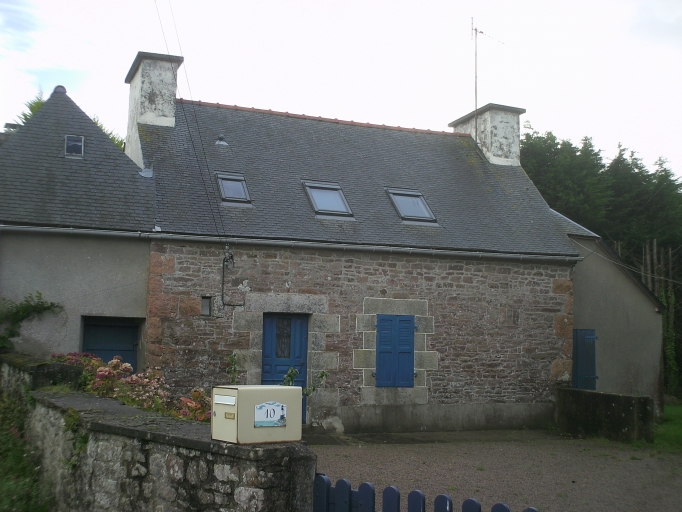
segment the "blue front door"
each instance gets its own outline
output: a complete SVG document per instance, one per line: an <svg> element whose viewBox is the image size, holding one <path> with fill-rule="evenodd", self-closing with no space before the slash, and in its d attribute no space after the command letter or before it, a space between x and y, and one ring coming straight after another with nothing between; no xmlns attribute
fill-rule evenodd
<svg viewBox="0 0 682 512"><path fill-rule="evenodd" d="M295 368L299 373L294 382L296 386L306 387L307 369L308 323L308 315L276 314L264 314L263 323L262 384L273 385L282 384L284 377L291 368ZM306 406L305 397L303 395L303 423L305 423Z"/></svg>

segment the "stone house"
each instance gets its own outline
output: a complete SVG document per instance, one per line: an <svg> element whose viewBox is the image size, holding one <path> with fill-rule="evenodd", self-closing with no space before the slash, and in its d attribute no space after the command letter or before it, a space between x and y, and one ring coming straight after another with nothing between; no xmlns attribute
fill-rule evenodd
<svg viewBox="0 0 682 512"><path fill-rule="evenodd" d="M229 356L237 354L241 383L278 383L289 368L299 369L298 384L308 385L321 370L329 373L326 383L307 400L305 421L338 430L367 431L533 427L552 421L555 385L572 374L574 271L583 259L571 236L594 241L594 234L551 211L519 164L519 117L523 109L491 104L451 123L452 132L409 129L176 99L176 78L183 58L139 52L125 80L131 85L126 155L115 154L64 91L56 89L40 113L0 148L0 168L11 184L13 199L0 207L0 293L15 299L39 288L50 299L68 304L61 316L28 325L16 347L31 353L73 350L123 350L139 367L160 366L175 390L226 383ZM81 136L81 155L66 155L71 136ZM28 149L44 140L38 153Z"/></svg>

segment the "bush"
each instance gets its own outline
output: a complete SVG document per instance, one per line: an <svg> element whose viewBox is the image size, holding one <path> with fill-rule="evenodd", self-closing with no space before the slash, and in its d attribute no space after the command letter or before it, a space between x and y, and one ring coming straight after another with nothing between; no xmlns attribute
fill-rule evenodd
<svg viewBox="0 0 682 512"><path fill-rule="evenodd" d="M0 510L34 511L38 512L51 510L51 499L49 495L49 489L39 483L39 464L35 456L29 449L26 443L23 420L27 412L25 403L19 402L0 392Z"/></svg>
<svg viewBox="0 0 682 512"><path fill-rule="evenodd" d="M122 362L121 356L116 356L105 365L102 359L90 353L71 353L67 354L53 354L52 361L81 366L84 370L79 385L80 389L105 397L115 398L127 405L161 413L184 419L190 419L198 421L211 421L211 400L202 388L192 389L191 398L182 397L178 400L173 400L160 368L150 369L132 375L132 365Z"/></svg>

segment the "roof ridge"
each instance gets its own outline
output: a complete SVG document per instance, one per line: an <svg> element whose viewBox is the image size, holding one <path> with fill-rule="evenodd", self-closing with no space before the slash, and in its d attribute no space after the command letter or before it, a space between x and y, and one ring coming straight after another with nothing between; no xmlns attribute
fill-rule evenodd
<svg viewBox="0 0 682 512"><path fill-rule="evenodd" d="M409 128L397 126L391 126L342 120L302 114L296 114L287 112L275 111L268 109L260 109L252 107L243 107L235 105L229 105L217 103L204 102L199 100L189 100L177 97L176 102L180 103L245 111L276 115L295 118L355 126L392 130L409 132L462 137L472 137L468 133L440 131L427 129Z"/></svg>

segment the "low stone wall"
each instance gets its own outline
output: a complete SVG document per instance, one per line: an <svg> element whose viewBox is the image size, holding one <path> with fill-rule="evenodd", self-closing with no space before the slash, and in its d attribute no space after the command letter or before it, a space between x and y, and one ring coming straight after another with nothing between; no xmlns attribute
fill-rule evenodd
<svg viewBox="0 0 682 512"><path fill-rule="evenodd" d="M11 352L0 353L0 387L6 393L17 396L23 396L32 390L48 386L67 384L75 389L83 370L79 367L58 363L52 363L27 355Z"/></svg>
<svg viewBox="0 0 682 512"><path fill-rule="evenodd" d="M557 423L559 428L574 435L587 436L598 436L620 441L629 442L639 440L653 441L654 411L654 403L652 397L622 395L566 388L559 388L557 395Z"/></svg>
<svg viewBox="0 0 682 512"><path fill-rule="evenodd" d="M50 484L59 511L132 511L177 512L181 511L238 512L286 512L311 511L316 462L315 454L301 443L254 445L235 445L211 440L209 424L180 420L126 406L115 400L58 388L30 391L43 385L78 381L79 375L70 373L73 367L42 362L17 354L0 354L2 391L31 396L36 401L26 421L26 433L31 444L39 454L42 478Z"/></svg>
<svg viewBox="0 0 682 512"><path fill-rule="evenodd" d="M315 474L316 457L307 447L299 443L260 445L234 445L211 440L209 425L167 417L126 406L114 400L76 392L57 392L44 390L32 393L37 403L27 421L27 433L30 441L42 457L42 474L51 486L60 510L98 511L103 510L172 512L179 511L293 512L312 510L312 487Z"/></svg>

